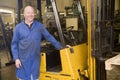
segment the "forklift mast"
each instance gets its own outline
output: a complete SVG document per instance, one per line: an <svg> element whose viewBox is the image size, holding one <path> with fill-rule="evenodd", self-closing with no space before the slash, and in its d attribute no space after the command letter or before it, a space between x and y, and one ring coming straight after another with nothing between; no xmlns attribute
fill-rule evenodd
<svg viewBox="0 0 120 80"><path fill-rule="evenodd" d="M115 0L88 0L88 9L87 7L88 11L88 52L89 68L90 80L106 80L106 74L105 65L105 61L108 57L106 56L110 54L112 55L113 49L112 51L113 42L113 38L112 40L113 34L113 26L114 12L114 8Z"/></svg>
<svg viewBox="0 0 120 80"><path fill-rule="evenodd" d="M84 32L83 31L84 39L82 40L86 41L87 39L87 24L86 24L83 12L80 0L77 0L77 5L79 14L82 24Z"/></svg>
<svg viewBox="0 0 120 80"><path fill-rule="evenodd" d="M65 46L65 43L62 30L61 27L60 21L59 18L57 9L56 5L55 0L51 0L51 2L53 9L54 14L57 27L60 39L61 43L64 49Z"/></svg>

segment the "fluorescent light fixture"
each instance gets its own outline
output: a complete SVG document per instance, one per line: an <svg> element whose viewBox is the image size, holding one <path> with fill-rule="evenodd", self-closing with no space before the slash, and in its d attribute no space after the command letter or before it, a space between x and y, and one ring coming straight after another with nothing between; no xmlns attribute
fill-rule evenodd
<svg viewBox="0 0 120 80"><path fill-rule="evenodd" d="M7 13L14 13L12 11L3 9L0 9L0 12Z"/></svg>

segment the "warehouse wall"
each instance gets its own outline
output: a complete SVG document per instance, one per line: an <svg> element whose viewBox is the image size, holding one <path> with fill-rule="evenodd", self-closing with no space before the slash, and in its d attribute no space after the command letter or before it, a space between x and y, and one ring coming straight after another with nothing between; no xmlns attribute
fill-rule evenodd
<svg viewBox="0 0 120 80"><path fill-rule="evenodd" d="M57 2L57 5L58 11L61 12L65 11L65 6L72 6L73 0L57 0L56 4Z"/></svg>
<svg viewBox="0 0 120 80"><path fill-rule="evenodd" d="M115 10L120 10L120 0L115 0Z"/></svg>
<svg viewBox="0 0 120 80"><path fill-rule="evenodd" d="M7 23L5 22L14 23L15 21L15 13L14 9L2 7L0 7L0 10L10 11L8 12L0 12L1 16L2 16L3 22ZM10 13L9 14L9 12L10 12Z"/></svg>

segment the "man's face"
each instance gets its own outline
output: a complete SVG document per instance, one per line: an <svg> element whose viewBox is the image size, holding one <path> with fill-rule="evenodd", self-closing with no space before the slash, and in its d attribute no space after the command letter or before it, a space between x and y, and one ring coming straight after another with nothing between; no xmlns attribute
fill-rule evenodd
<svg viewBox="0 0 120 80"><path fill-rule="evenodd" d="M32 22L34 19L35 13L33 8L29 6L24 9L24 13L25 21L30 22Z"/></svg>

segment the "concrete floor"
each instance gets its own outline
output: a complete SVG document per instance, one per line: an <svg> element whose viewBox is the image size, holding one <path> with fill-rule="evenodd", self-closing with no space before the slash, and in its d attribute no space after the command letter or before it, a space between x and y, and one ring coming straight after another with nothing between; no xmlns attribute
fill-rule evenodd
<svg viewBox="0 0 120 80"><path fill-rule="evenodd" d="M1 79L0 80L17 80L17 78L15 76L15 66L13 65L9 66L7 66L2 68L1 71Z"/></svg>
<svg viewBox="0 0 120 80"><path fill-rule="evenodd" d="M17 80L15 76L15 68L14 64L7 66L6 67L6 62L7 64L10 60L10 56L7 50L0 50L0 58L1 62L0 67L1 67L0 70L0 80ZM114 66L114 68L112 70L108 71L107 72L107 80L120 80L120 66Z"/></svg>
<svg viewBox="0 0 120 80"><path fill-rule="evenodd" d="M1 66L0 71L0 80L17 80L15 76L15 68L14 64L8 65L5 64L9 63L10 59L11 60L8 50L4 49L5 50L0 50L0 63L1 61L0 68Z"/></svg>
<svg viewBox="0 0 120 80"><path fill-rule="evenodd" d="M118 66L119 65L113 67L115 68L111 69L113 70L107 71L107 80L120 80L120 65Z"/></svg>

